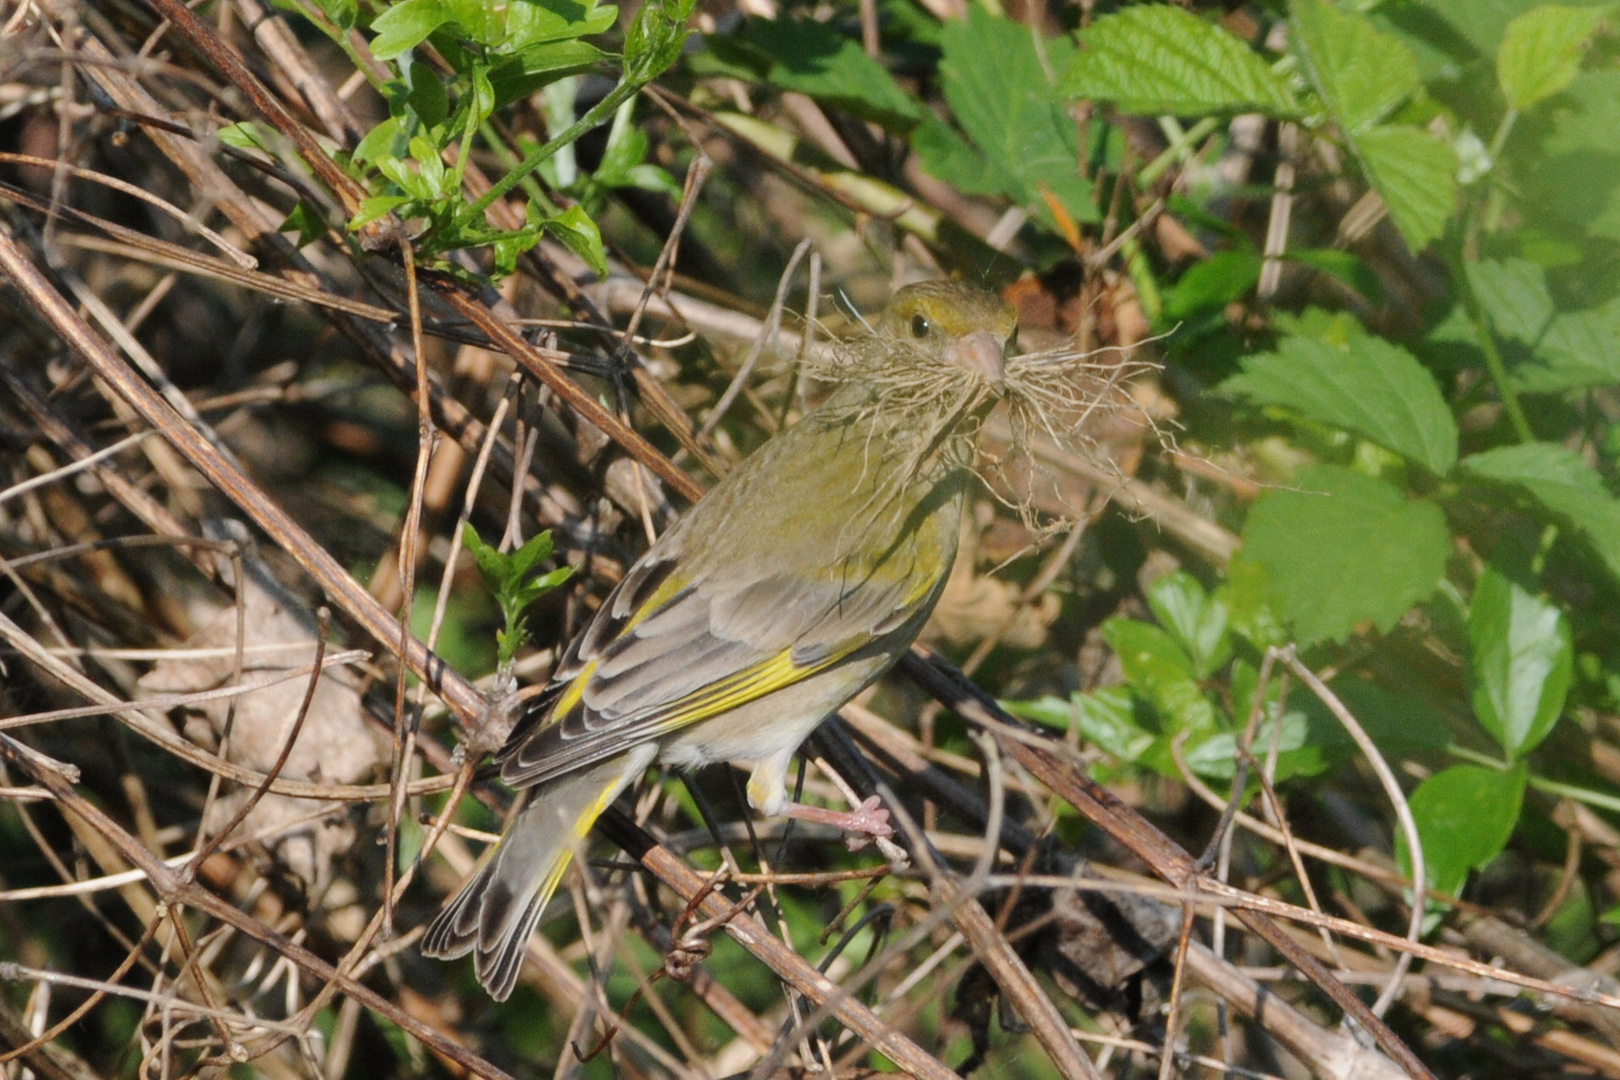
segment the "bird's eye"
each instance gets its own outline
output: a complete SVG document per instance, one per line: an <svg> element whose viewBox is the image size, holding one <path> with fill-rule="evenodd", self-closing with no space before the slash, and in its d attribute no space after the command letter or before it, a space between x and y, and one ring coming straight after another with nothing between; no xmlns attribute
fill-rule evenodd
<svg viewBox="0 0 1620 1080"><path fill-rule="evenodd" d="M920 339L928 336L932 329L932 324L926 316L918 314L911 319L910 328L913 336Z"/></svg>

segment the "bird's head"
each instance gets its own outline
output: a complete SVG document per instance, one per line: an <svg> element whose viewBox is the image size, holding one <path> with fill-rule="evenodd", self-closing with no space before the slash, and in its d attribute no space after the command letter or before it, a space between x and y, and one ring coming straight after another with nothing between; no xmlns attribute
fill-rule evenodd
<svg viewBox="0 0 1620 1080"><path fill-rule="evenodd" d="M999 396L1005 388L1007 354L1016 347L1018 320L1016 311L996 294L960 282L937 280L911 284L898 291L877 321L875 330L897 347L902 342L927 358L974 374Z"/></svg>

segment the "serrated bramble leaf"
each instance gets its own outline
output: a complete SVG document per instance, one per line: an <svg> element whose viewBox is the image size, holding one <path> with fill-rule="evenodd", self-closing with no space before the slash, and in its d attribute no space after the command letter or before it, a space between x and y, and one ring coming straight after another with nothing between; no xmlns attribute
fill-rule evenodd
<svg viewBox="0 0 1620 1080"><path fill-rule="evenodd" d="M1299 336L1284 338L1277 352L1245 357L1242 372L1222 383L1222 392L1239 395L1257 403L1292 409L1313 420L1349 431L1404 457L1439 477L1447 474L1457 459L1458 431L1440 390L1427 370L1407 350L1371 335L1355 335L1342 347Z"/></svg>
<svg viewBox="0 0 1620 1080"><path fill-rule="evenodd" d="M1499 484L1510 485L1522 491L1544 513L1577 527L1612 574L1620 580L1620 502L1607 490L1600 476L1576 453L1558 444L1541 442L1494 448L1463 459L1459 467L1473 477Z"/></svg>
<svg viewBox="0 0 1620 1080"><path fill-rule="evenodd" d="M1576 7L1544 3L1519 15L1507 27L1496 58L1499 85L1510 106L1522 111L1565 89L1578 74L1582 58L1594 35L1610 13L1606 7Z"/></svg>
<svg viewBox="0 0 1620 1080"><path fill-rule="evenodd" d="M1124 112L1189 116L1257 111L1279 117L1298 117L1300 108L1288 84L1243 41L1219 26L1172 5L1139 5L1098 19L1079 34L1084 50L1061 85L1070 96L1115 102Z"/></svg>
<svg viewBox="0 0 1620 1080"><path fill-rule="evenodd" d="M1456 156L1449 145L1416 128L1402 125L1384 125L1367 130L1353 141L1369 182L1383 199L1395 225L1413 252L1420 252L1441 233L1456 204Z"/></svg>
<svg viewBox="0 0 1620 1080"><path fill-rule="evenodd" d="M1294 37L1312 83L1325 100L1334 119L1345 133L1355 137L1378 123L1420 88L1417 63L1410 49L1397 37L1378 28L1370 19L1356 11L1319 0L1294 0L1291 6Z"/></svg>
<svg viewBox="0 0 1620 1080"><path fill-rule="evenodd" d="M1450 540L1443 513L1429 501L1411 500L1385 481L1342 467L1322 465L1303 470L1291 490L1271 490L1262 495L1250 512L1243 533L1245 557L1265 567L1269 595L1277 611L1290 622L1301 644L1344 639L1364 621L1386 632L1408 609L1432 595L1442 576Z"/></svg>
<svg viewBox="0 0 1620 1080"><path fill-rule="evenodd" d="M1480 260L1466 262L1465 269L1469 286L1492 325L1501 335L1532 345L1540 339L1554 315L1554 304L1546 285L1544 269L1525 259L1511 258L1503 260Z"/></svg>
<svg viewBox="0 0 1620 1080"><path fill-rule="evenodd" d="M1560 717L1573 674L1573 648L1569 623L1560 608L1488 566L1476 586L1469 612L1471 698L1477 718L1502 747L1509 762L1525 756L1543 740Z"/></svg>
<svg viewBox="0 0 1620 1080"><path fill-rule="evenodd" d="M1151 693L1158 685L1195 680L1197 676L1196 668L1191 658L1171 636L1163 630L1148 623L1133 619L1116 618L1105 621L1102 628L1103 636L1118 658L1126 681L1136 688Z"/></svg>
<svg viewBox="0 0 1620 1080"><path fill-rule="evenodd" d="M812 19L750 19L739 36L709 38L710 45L722 58L747 64L765 84L798 92L861 118L905 132L923 119L925 110L917 99L905 92L882 65L864 52L859 42L842 34L829 25Z"/></svg>
<svg viewBox="0 0 1620 1080"><path fill-rule="evenodd" d="M1560 96L1556 108L1544 109L1551 126L1528 161L1521 161L1524 191L1517 204L1533 223L1551 217L1557 227L1573 226L1584 237L1620 240L1620 155L1616 151L1615 132L1620 130L1620 70L1591 70L1580 73Z"/></svg>
<svg viewBox="0 0 1620 1080"><path fill-rule="evenodd" d="M942 32L943 52L940 68L943 93L963 131L990 163L983 176L1012 183L1004 193L1036 216L1051 221L1043 190L1050 192L1075 222L1096 221L1100 215L1093 201L1091 183L1080 175L1078 133L1066 102L1052 80L1067 70L1074 58L1074 48L1062 38L1046 39L1038 52L1027 26L988 14L975 5L967 20L950 22Z"/></svg>
<svg viewBox="0 0 1620 1080"><path fill-rule="evenodd" d="M1016 177L1003 169L937 117L930 116L915 129L911 137L911 147L928 173L951 184L965 195L1003 196L1022 200L1025 191Z"/></svg>
<svg viewBox="0 0 1620 1080"><path fill-rule="evenodd" d="M1484 866L1504 850L1517 824L1528 774L1522 764L1505 772L1472 765L1455 766L1433 775L1420 784L1408 799L1423 849L1428 887L1454 896L1463 888L1470 870ZM1410 873L1410 856L1402 829L1396 831L1397 860L1404 872Z"/></svg>
<svg viewBox="0 0 1620 1080"><path fill-rule="evenodd" d="M1620 384L1620 296L1600 307L1584 311L1560 313L1551 320L1536 347L1537 363L1516 367L1512 373L1516 383L1528 391L1551 392Z"/></svg>

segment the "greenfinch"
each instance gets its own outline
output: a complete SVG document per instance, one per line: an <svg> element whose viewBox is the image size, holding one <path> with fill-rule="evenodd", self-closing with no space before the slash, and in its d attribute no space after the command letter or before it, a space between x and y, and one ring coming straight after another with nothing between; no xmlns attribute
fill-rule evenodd
<svg viewBox="0 0 1620 1080"><path fill-rule="evenodd" d="M425 932L423 952L445 960L473 952L477 977L495 999L504 1001L517 981L528 938L578 847L601 812L654 762L680 769L733 760L751 764L746 797L758 813L819 819L880 836L890 831L875 799L848 815L789 804L785 780L792 756L819 723L891 667L916 638L939 597L955 557L977 421L1002 392L1006 359L1016 335L1017 315L1000 297L965 284L934 280L901 288L881 316L838 351L843 361L824 374L838 384L824 403L738 465L639 559L564 653L547 689L523 715L498 756L501 778L523 795L502 836Z"/></svg>

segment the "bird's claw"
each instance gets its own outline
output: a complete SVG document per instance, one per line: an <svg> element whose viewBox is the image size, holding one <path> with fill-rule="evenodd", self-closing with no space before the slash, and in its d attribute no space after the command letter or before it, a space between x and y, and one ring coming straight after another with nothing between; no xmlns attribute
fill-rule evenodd
<svg viewBox="0 0 1620 1080"><path fill-rule="evenodd" d="M889 811L882 806L879 797L873 794L852 811L838 811L792 803L784 809L787 815L796 819L829 825L851 834L844 839L850 851L860 850L874 840L886 840L895 834L889 822Z"/></svg>

